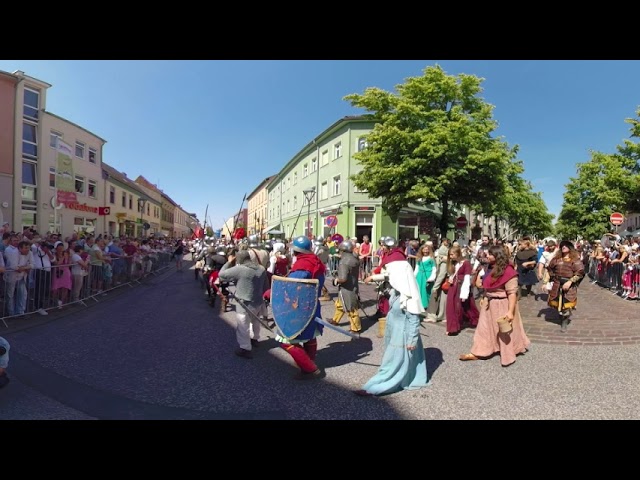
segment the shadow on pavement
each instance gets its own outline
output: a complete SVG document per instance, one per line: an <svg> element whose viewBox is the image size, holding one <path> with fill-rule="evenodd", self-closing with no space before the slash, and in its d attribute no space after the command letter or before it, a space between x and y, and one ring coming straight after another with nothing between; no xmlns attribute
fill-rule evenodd
<svg viewBox="0 0 640 480"><path fill-rule="evenodd" d="M353 339L343 342L336 342L325 344L318 350L317 357L317 363L323 366L323 368L330 368L353 363L368 356L373 347L372 341L368 338L361 337L357 339ZM369 364L377 367L377 364Z"/></svg>

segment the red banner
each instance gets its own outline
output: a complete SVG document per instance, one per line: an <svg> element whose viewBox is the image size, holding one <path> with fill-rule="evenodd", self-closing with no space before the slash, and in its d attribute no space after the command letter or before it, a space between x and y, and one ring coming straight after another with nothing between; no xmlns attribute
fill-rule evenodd
<svg viewBox="0 0 640 480"><path fill-rule="evenodd" d="M98 210L99 215L103 216L110 215L110 207L99 207Z"/></svg>
<svg viewBox="0 0 640 480"><path fill-rule="evenodd" d="M59 190L57 190L57 194L56 201L59 204L76 203L77 201L77 196L75 192L70 192Z"/></svg>

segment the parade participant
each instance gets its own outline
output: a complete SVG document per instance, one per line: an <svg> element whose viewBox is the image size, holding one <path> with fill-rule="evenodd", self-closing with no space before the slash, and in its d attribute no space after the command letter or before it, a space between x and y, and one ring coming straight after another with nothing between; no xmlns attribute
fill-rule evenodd
<svg viewBox="0 0 640 480"><path fill-rule="evenodd" d="M282 348L289 353L300 370L295 378L300 380L313 379L322 377L322 372L315 363L317 348L317 342L316 337L322 335L324 326L312 320L303 331L293 339L288 339L277 333L276 338ZM293 240L292 245L293 254L296 258L288 276L292 278L307 279L315 279L319 280L318 291L318 297L321 293L321 287L324 283L325 277L325 267L317 256L313 253L311 240L305 236L299 236ZM321 305L318 299L315 316L321 319Z"/></svg>
<svg viewBox="0 0 640 480"><path fill-rule="evenodd" d="M518 354L525 353L530 345L530 341L526 335L518 307L518 273L510 264L504 248L500 246L490 246L486 253L486 269L481 281L483 286L484 295L480 303L480 310L478 324L474 334L473 345L469 353L460 356L460 361L471 361L488 358L499 352L502 366L507 367L514 363ZM508 322L508 325L501 328L499 322Z"/></svg>
<svg viewBox="0 0 640 480"><path fill-rule="evenodd" d="M215 250L213 254L208 257L207 267L210 273L209 276L208 289L210 306L214 308L217 296L221 299L222 312L227 312L228 298L229 295L227 282L221 282L219 278L219 272L227 261L227 248L223 245L219 245Z"/></svg>
<svg viewBox="0 0 640 480"><path fill-rule="evenodd" d="M572 308L576 307L578 294L578 286L585 274L585 270L579 254L570 241L562 241L556 254L550 261L547 267L553 284L548 299L548 305L553 308L557 309L561 318L561 332L566 332Z"/></svg>
<svg viewBox="0 0 640 480"><path fill-rule="evenodd" d="M374 281L388 281L391 286L390 309L388 313L385 334L385 350L379 370L361 389L354 392L360 396L382 395L404 390L413 390L429 385L425 353L419 330L421 320L425 313L413 269L402 253L393 251L383 259L382 273L369 276L365 280L365 284ZM385 244L395 246L395 239L387 237Z"/></svg>
<svg viewBox="0 0 640 480"><path fill-rule="evenodd" d="M523 237L519 244L518 250L515 256L515 263L517 268L518 278L518 283L520 287L524 287L524 292L521 288L518 293L524 297L530 295L533 285L538 283L537 273L535 269L538 259L538 254L537 250L531 241L529 237Z"/></svg>
<svg viewBox="0 0 640 480"><path fill-rule="evenodd" d="M432 245L426 243L420 247L417 253L416 264L414 271L421 295L423 308L427 309L429 304L433 286L436 276L436 268Z"/></svg>
<svg viewBox="0 0 640 480"><path fill-rule="evenodd" d="M465 325L473 327L477 325L479 314L473 295L471 295L471 280L472 268L470 262L462 258L460 246L454 246L449 250L447 268L448 279L445 281L449 283L447 294L446 317L447 329L446 334L450 336L457 335Z"/></svg>
<svg viewBox="0 0 640 480"><path fill-rule="evenodd" d="M253 358L252 347L259 347L260 317L266 315L266 310L262 295L265 289L266 279L266 269L252 261L248 251L239 251L236 256L230 255L227 262L219 272L219 280L226 282L235 281L236 285L235 296L239 301L236 310L237 325L236 336L239 347L234 353L238 356L248 359Z"/></svg>
<svg viewBox="0 0 640 480"><path fill-rule="evenodd" d="M537 275L538 279L542 281L543 287L550 281L550 276L547 267L551 259L555 256L556 250L557 245L555 240L549 239L546 244L546 248L545 249L540 257L538 264Z"/></svg>
<svg viewBox="0 0 640 480"><path fill-rule="evenodd" d="M340 264L338 268L337 276L333 280L334 286L338 286L338 296L335 303L335 312L333 318L330 322L334 325L338 325L345 312L348 314L350 321L350 331L353 333L360 333L362 329L360 318L358 311L360 307L358 278L360 265L359 261L352 252L354 247L352 241L344 241L339 246L339 250L342 254Z"/></svg>
<svg viewBox="0 0 640 480"><path fill-rule="evenodd" d="M390 261L407 260L403 249L399 247L395 238L391 237L382 237L380 241L382 245L382 251L380 257L380 265L373 270L373 275L379 275L382 271L383 266ZM378 313L380 316L378 319L378 338L384 338L386 326L386 317L389 311L389 301L391 294L391 284L385 279L378 282Z"/></svg>
<svg viewBox="0 0 640 480"><path fill-rule="evenodd" d="M252 260L266 269L269 267L269 253L265 249L261 247L259 243L259 239L257 235L249 236L246 248L249 252Z"/></svg>
<svg viewBox="0 0 640 480"><path fill-rule="evenodd" d="M443 252L438 248L438 257L436 263L436 277L432 289L427 311L426 322L440 322L445 320L446 314L447 292L442 289L442 287L447 278L447 266L448 250Z"/></svg>
<svg viewBox="0 0 640 480"><path fill-rule="evenodd" d="M6 372L9 362L9 355L10 345L8 341L4 338L0 336L0 389L6 386L10 382L9 378Z"/></svg>
<svg viewBox="0 0 640 480"><path fill-rule="evenodd" d="M314 252L325 266L325 271L329 270L328 269L329 255L329 248L325 244L325 240L322 236L318 236L314 241ZM329 292L324 284L322 287L322 295L319 300L326 301L330 301L331 299Z"/></svg>

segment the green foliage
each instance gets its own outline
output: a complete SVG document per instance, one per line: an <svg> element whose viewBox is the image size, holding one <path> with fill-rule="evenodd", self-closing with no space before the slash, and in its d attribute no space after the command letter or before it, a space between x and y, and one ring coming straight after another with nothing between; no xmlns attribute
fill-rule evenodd
<svg viewBox="0 0 640 480"><path fill-rule="evenodd" d="M377 88L367 88L363 94L352 94L345 97L352 105L367 110L378 122L367 138L368 147L354 156L365 167L351 178L359 189L367 190L372 197L382 198L382 207L392 218L396 218L401 209L411 204L438 203L442 205L443 217L440 227L442 235L446 234L452 219L451 208L476 202L478 198L503 195L508 183L506 175L517 152L517 147L512 149L501 139L490 136L498 126L492 117L493 107L480 98L482 79L471 75L448 76L438 65L425 68L423 76L407 78L405 83L396 87L398 93L394 94Z"/></svg>
<svg viewBox="0 0 640 480"><path fill-rule="evenodd" d="M566 187L563 205L556 228L559 236L570 239L579 236L592 240L600 238L605 232L611 231L610 216L612 212L625 212L628 201L638 180L632 172L635 167L636 163L633 159L617 154L608 154L592 151L590 161L577 165L577 177L572 177Z"/></svg>

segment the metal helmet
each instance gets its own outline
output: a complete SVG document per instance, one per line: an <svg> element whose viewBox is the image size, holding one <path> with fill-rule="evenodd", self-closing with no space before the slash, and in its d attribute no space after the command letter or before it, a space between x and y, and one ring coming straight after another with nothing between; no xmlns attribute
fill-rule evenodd
<svg viewBox="0 0 640 480"><path fill-rule="evenodd" d="M207 253L211 255L215 254L216 250L215 247L211 246L210 245L207 249Z"/></svg>
<svg viewBox="0 0 640 480"><path fill-rule="evenodd" d="M265 243L263 247L265 251L272 252L273 248L272 244L271 243Z"/></svg>
<svg viewBox="0 0 640 480"><path fill-rule="evenodd" d="M387 237L386 236L382 236L381 238L380 236L379 243L384 244L385 241Z"/></svg>
<svg viewBox="0 0 640 480"><path fill-rule="evenodd" d="M218 255L227 256L227 248L223 245L217 247L216 252Z"/></svg>
<svg viewBox="0 0 640 480"><path fill-rule="evenodd" d="M388 236L384 238L383 243L386 247L391 248L393 248L397 246L398 244L397 240L393 237L392 236Z"/></svg>
<svg viewBox="0 0 640 480"><path fill-rule="evenodd" d="M259 245L259 240L258 235L253 234L248 237L248 243L250 248L257 248Z"/></svg>
<svg viewBox="0 0 640 480"><path fill-rule="evenodd" d="M294 239L292 243L292 249L294 252L305 253L313 253L311 249L312 249L312 243L310 239L305 236L299 236Z"/></svg>
<svg viewBox="0 0 640 480"><path fill-rule="evenodd" d="M319 236L314 240L314 244L317 246L322 245L324 242L324 237L320 236Z"/></svg>
<svg viewBox="0 0 640 480"><path fill-rule="evenodd" d="M351 241L347 240L340 243L339 248L338 246L339 251L346 252L352 252L353 250L353 244Z"/></svg>

